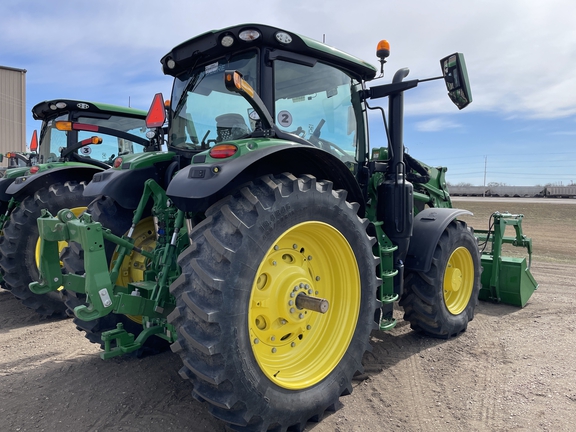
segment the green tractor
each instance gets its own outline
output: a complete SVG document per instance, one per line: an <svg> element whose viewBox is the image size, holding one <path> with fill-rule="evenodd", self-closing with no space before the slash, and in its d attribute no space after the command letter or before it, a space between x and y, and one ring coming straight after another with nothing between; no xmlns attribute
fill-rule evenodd
<svg viewBox="0 0 576 432"><path fill-rule="evenodd" d="M42 121L39 146L34 132L31 144L31 154L24 167L8 168L0 180L0 205L2 212L0 219L0 266L3 287L9 290L27 306L44 316L65 316L66 309L59 292L43 296L37 296L28 289L28 285L38 278L37 262L39 252L38 231L36 221L42 208L55 212L62 208L71 208L78 215L85 210L91 199L83 196L85 185L91 180L93 175L110 167L118 156L125 153L141 152L158 145L146 138L145 111L105 104L74 100L59 99L39 103L32 108L34 119Z"/></svg>
<svg viewBox="0 0 576 432"><path fill-rule="evenodd" d="M142 323L138 333L128 332L121 321L116 328L99 333L105 349L102 359L138 350L152 337L169 342L184 362L180 374L194 383L193 395L208 405L211 413L237 431L300 430L336 406L340 396L352 392L351 378L362 371L362 357L370 348L370 332L394 328L393 304L401 304L412 329L433 337L448 338L465 331L474 314L481 286L481 252L473 230L457 217L470 212L452 207L445 180L446 168L428 166L403 152L403 93L424 81L444 79L450 99L461 109L472 101L463 54L453 54L441 60L442 76L405 81L409 69L400 69L389 84L366 86L379 72L371 64L306 37L266 25L248 24L205 33L176 46L161 61L165 73L174 77L168 120L168 152L126 156L118 167L96 174L85 192L113 204L112 208L134 209L126 235L118 236L101 221L112 219L88 212L78 217L64 208L55 217L45 211L38 220L41 239L40 279L29 288L40 295L60 288L85 296L85 302L73 308L77 319L104 329L110 314L124 315ZM79 242L83 251L82 271L62 272L58 261L58 241ZM380 109L387 136L369 145L367 111ZM163 125L165 113L161 95L156 95L148 116L149 126ZM485 241L501 247L502 230L486 232ZM382 75L389 48L385 42L378 47ZM371 101L388 97L388 116ZM108 243L118 245L110 261L105 249Z"/></svg>
<svg viewBox="0 0 576 432"><path fill-rule="evenodd" d="M5 174L8 169L23 168L32 166L36 161L38 154L34 152L27 153L23 152L7 152L5 155L0 154L0 162L3 162L4 159L7 159L7 166L0 167L0 178L4 177ZM26 169L21 172L25 174Z"/></svg>

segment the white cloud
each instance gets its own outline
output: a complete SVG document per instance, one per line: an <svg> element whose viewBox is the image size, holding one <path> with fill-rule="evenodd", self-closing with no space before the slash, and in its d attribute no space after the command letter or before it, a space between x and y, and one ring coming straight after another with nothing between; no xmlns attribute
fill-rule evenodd
<svg viewBox="0 0 576 432"><path fill-rule="evenodd" d="M576 81L572 71L576 70L576 27L572 22L576 12L576 3L566 0L531 1L519 0L481 0L464 4L459 0L427 1L356 0L350 8L335 7L331 0L294 0L290 2L255 0L241 7L231 0L224 0L220 3L138 0L83 2L64 0L41 2L33 0L4 0L0 5L0 64L28 69L28 83L47 93L65 93L69 97L87 87L91 95L100 86L102 97L114 97L114 92L132 93L134 97L151 98L147 95L135 95L136 91L154 95L156 82L171 80L161 74L159 59L174 46L203 32L245 22L259 22L277 26L321 40L325 34L327 43L377 65L375 50L378 41L384 37L391 42L391 54L382 83L389 82L395 70L406 66L411 68L410 78L423 78L439 75L439 59L455 51L465 53L474 101L466 111L495 111L505 115L544 118L566 117L576 114ZM443 84L437 83L412 89L406 115L454 112L454 107L447 100ZM140 83L149 83L149 89Z"/></svg>
<svg viewBox="0 0 576 432"><path fill-rule="evenodd" d="M437 132L442 131L448 129L452 129L462 127L459 123L450 120L439 118L433 118L428 120L423 121L415 123L415 130L422 132Z"/></svg>

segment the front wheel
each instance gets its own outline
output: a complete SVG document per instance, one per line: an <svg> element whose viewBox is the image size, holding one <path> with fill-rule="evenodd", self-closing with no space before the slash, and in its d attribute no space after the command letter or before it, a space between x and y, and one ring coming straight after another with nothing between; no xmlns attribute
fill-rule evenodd
<svg viewBox="0 0 576 432"><path fill-rule="evenodd" d="M362 356L369 347L369 334L374 327L373 316L376 307L376 259L372 253L373 239L366 234L368 222L357 217L357 206L346 202L346 191L332 191L332 183L305 176L299 178L286 174L275 177L262 177L212 206L206 213L207 218L191 231L192 245L178 258L183 272L170 288L177 301L177 308L168 318L178 331L178 341L171 346L182 358L185 365L181 373L193 382L195 397L208 402L213 415L241 429L252 430L302 428L310 418L320 417L338 401L339 395L350 393L352 375L362 370Z"/></svg>
<svg viewBox="0 0 576 432"><path fill-rule="evenodd" d="M478 300L481 270L480 257L476 240L471 230L467 228L465 222L455 220L449 224L441 236L437 244L433 255L431 267L428 272L407 271L404 287L404 292L400 304L404 309L404 319L410 323L412 329L434 337L447 338L454 336L466 330L469 321L473 319Z"/></svg>

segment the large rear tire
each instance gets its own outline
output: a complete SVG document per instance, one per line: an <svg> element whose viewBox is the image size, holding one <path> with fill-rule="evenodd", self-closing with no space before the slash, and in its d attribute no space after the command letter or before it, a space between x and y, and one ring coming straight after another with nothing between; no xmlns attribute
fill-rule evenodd
<svg viewBox="0 0 576 432"><path fill-rule="evenodd" d="M90 200L82 196L86 182L69 181L64 183L57 183L37 191L31 196L24 198L18 207L13 210L3 229L3 235L0 239L0 267L6 287L29 308L46 317L66 317L66 309L59 291L52 292L41 295L32 293L29 289L29 283L39 280L39 273L37 263L38 242L39 238L37 219L41 214L41 209L47 209L54 215L63 208L85 208Z"/></svg>
<svg viewBox="0 0 576 432"><path fill-rule="evenodd" d="M467 228L466 223L456 220L449 224L441 236L435 249L430 270L426 272L407 271L404 286L404 292L400 304L404 309L404 319L410 323L412 329L430 336L440 338L450 338L466 330L469 321L473 319L478 300L481 270L480 257L476 240L471 230Z"/></svg>
<svg viewBox="0 0 576 432"><path fill-rule="evenodd" d="M377 261L372 252L373 239L366 234L368 221L357 216L358 205L346 202L346 191L333 191L331 182L319 181L308 175L297 178L289 174L274 177L264 176L215 204L206 212L206 218L191 231L192 245L178 258L183 273L170 287L178 306L168 318L178 331L178 341L172 345L173 351L179 353L184 363L181 375L193 381L195 398L210 403L210 412L236 429L254 431L300 429L310 420L319 420L325 411L333 409L340 396L352 392L351 380L354 374L363 370L361 357L369 348L369 334L376 326L372 317L376 308ZM329 306L326 314L299 307L299 295L327 299Z"/></svg>

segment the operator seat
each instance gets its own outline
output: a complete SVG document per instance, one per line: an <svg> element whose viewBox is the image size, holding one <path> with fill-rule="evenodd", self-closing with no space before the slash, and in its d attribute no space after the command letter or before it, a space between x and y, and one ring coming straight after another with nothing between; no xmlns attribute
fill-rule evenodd
<svg viewBox="0 0 576 432"><path fill-rule="evenodd" d="M235 113L228 113L216 117L217 135L217 142L221 142L229 140L234 140L250 134L251 132L242 115Z"/></svg>

